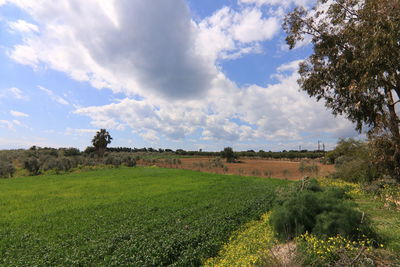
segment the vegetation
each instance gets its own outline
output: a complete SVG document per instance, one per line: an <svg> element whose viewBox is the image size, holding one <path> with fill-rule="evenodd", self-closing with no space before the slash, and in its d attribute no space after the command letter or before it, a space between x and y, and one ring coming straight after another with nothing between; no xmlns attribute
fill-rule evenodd
<svg viewBox="0 0 400 267"><path fill-rule="evenodd" d="M221 156L222 158L226 158L226 162L231 163L236 161L237 157L234 152L232 148L230 147L225 147L223 151L221 151Z"/></svg>
<svg viewBox="0 0 400 267"><path fill-rule="evenodd" d="M274 237L274 233L269 223L270 213L265 213L260 220L247 223L231 236L228 243L222 248L217 257L211 258L206 261L204 266L225 267L258 266L265 262L266 253L277 243Z"/></svg>
<svg viewBox="0 0 400 267"><path fill-rule="evenodd" d="M373 164L371 143L359 141L349 138L351 139L341 139L338 143L335 149L326 154L326 161L330 163L334 163L336 171L332 175L333 178L340 178L347 181L369 183L384 176L384 173L379 171L379 170L375 164Z"/></svg>
<svg viewBox="0 0 400 267"><path fill-rule="evenodd" d="M93 138L92 141L92 143L99 156L103 157L105 150L106 152L107 145L111 143L112 138L106 129L100 129Z"/></svg>
<svg viewBox="0 0 400 267"><path fill-rule="evenodd" d="M41 266L45 265L108 266L198 266L207 258L215 256L232 233L245 223L257 219L271 208L274 198L274 191L279 186L283 186L288 183L280 180L220 175L183 170L139 167L140 168L115 168L89 172L58 175L49 175L1 180L0 207L0 266Z"/></svg>
<svg viewBox="0 0 400 267"><path fill-rule="evenodd" d="M271 223L280 240L289 240L306 233L312 233L319 237L324 238L332 237L338 235L354 240L358 239L365 235L376 238L369 224L368 219L364 217L363 213L355 209L353 202L346 200L346 196L345 191L339 188L327 188L323 189L315 179L310 180L304 180L294 185L291 190L285 190L278 199L277 205L274 209L271 215Z"/></svg>
<svg viewBox="0 0 400 267"><path fill-rule="evenodd" d="M357 125L357 129L361 131L364 125L369 131L369 136L376 144L375 163L382 167L385 173L400 181L400 118L396 110L400 96L400 62L396 59L400 58L400 23L399 0L372 0L368 1L338 0L333 1L319 0L318 4L326 6L307 11L303 8L297 8L285 18L284 28L288 35L286 40L291 49L309 35L315 51L311 56L300 64L299 73L301 77L298 81L302 89L319 100L323 99L334 114L343 114Z"/></svg>

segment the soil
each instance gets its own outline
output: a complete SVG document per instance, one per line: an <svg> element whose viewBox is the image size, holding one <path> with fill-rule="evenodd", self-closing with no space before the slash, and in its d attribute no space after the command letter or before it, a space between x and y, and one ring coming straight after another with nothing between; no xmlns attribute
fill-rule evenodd
<svg viewBox="0 0 400 267"><path fill-rule="evenodd" d="M159 159L152 163L140 161L138 165L155 165L161 167L185 169L224 174L231 174L249 176L255 176L271 178L276 178L292 180L298 180L306 176L325 176L334 171L334 166L322 164L317 160L305 160L307 164L315 164L319 166L319 170L318 173L300 172L299 168L300 164L300 161L281 160L261 159L247 158L241 158L237 163L227 163L224 159L201 157L193 157L191 158L180 158L180 164L171 163L171 160L165 159Z"/></svg>

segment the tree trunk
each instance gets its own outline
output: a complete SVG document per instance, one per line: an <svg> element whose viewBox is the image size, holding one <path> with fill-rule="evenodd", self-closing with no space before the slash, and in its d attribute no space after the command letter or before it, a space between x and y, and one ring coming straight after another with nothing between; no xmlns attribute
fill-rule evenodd
<svg viewBox="0 0 400 267"><path fill-rule="evenodd" d="M394 146L393 162L394 162L394 171L393 175L396 176L392 178L394 178L398 181L400 181L400 136L399 123L400 121L395 109L395 104L392 93L390 90L386 90L387 100L388 98L388 103L387 105L389 113L388 124L387 126L391 133ZM396 92L397 94L397 89Z"/></svg>

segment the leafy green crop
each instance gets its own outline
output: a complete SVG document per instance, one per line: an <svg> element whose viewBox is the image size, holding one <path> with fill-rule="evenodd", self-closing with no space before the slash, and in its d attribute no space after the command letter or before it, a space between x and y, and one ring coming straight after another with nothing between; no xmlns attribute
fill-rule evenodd
<svg viewBox="0 0 400 267"><path fill-rule="evenodd" d="M124 265L135 266L196 266L209 257L215 256L220 248L229 238L230 234L246 222L257 219L271 207L276 187L288 183L280 180L211 174L180 170L155 168L120 168L61 175L29 177L6 180L0 180L0 265L11 266L35 266L52 265L91 266L95 265L110 266Z"/></svg>

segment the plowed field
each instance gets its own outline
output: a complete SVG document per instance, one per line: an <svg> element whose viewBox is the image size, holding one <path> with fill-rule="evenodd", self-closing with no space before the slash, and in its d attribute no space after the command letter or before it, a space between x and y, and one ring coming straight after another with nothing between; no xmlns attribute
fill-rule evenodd
<svg viewBox="0 0 400 267"><path fill-rule="evenodd" d="M139 162L140 165L155 165L161 167L187 169L192 170L196 170L204 172L232 174L250 176L268 177L292 180L298 180L305 176L326 175L334 171L334 166L322 164L315 160L305 160L305 165L312 165L314 164L318 166L318 172L301 172L299 169L300 165L300 161L278 160L244 158L241 158L239 163L226 163L224 159L219 162L217 158L196 157L191 158L180 158L180 164L171 163L171 160L167 160L159 159L152 163Z"/></svg>

